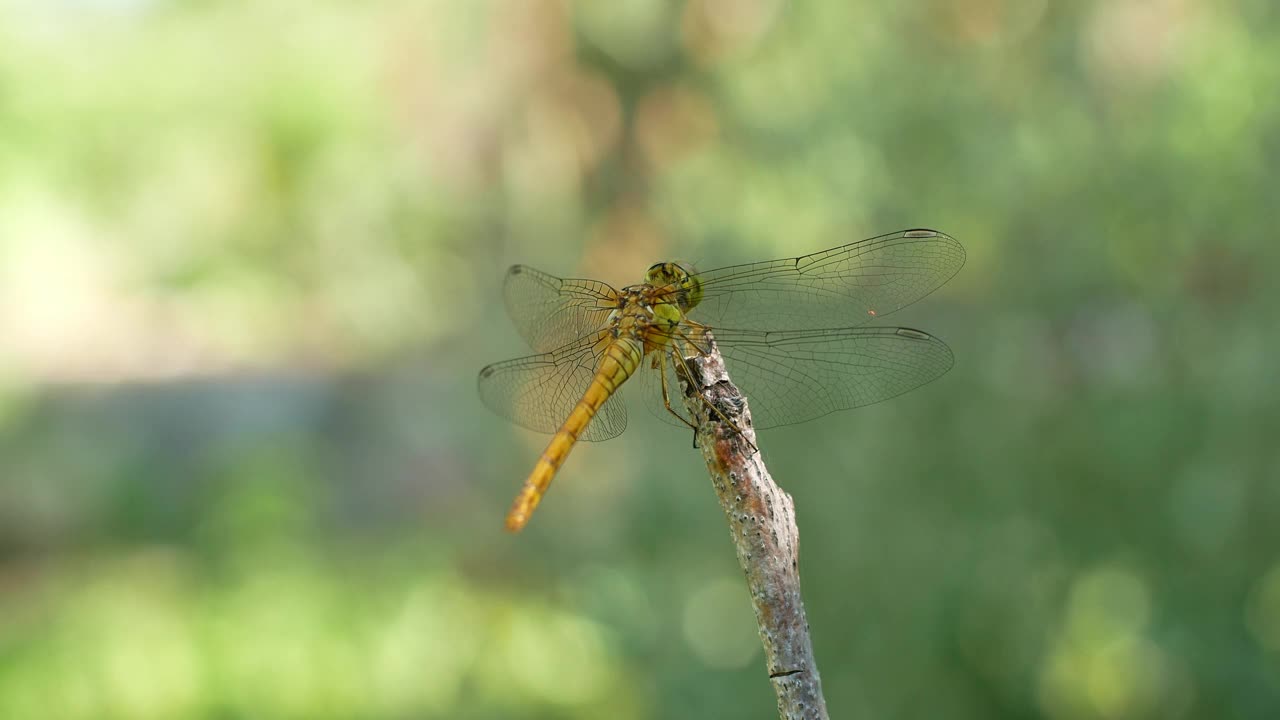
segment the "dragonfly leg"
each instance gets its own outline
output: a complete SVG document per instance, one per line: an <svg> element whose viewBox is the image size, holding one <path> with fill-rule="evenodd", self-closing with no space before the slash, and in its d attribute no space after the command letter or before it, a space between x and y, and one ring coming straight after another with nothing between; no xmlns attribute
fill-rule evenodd
<svg viewBox="0 0 1280 720"><path fill-rule="evenodd" d="M668 384L665 372L665 368L661 368L661 359L655 359L653 366L660 374L662 397L663 403L668 412L695 431L695 438L694 447L697 448L696 439L696 434L697 426L675 410L671 404L669 396Z"/></svg>
<svg viewBox="0 0 1280 720"><path fill-rule="evenodd" d="M676 358L672 353L672 361L678 373L682 373L686 381L691 387L695 388L699 398L709 409L717 415L720 420L740 435L752 448L753 452L758 452L758 448L747 437L744 431L704 394L703 389L699 387L687 365L683 362L676 363Z"/></svg>
<svg viewBox="0 0 1280 720"><path fill-rule="evenodd" d="M708 356L709 352L692 339L683 330L679 330L677 335L698 353L702 357ZM691 327L705 331L707 326L687 320L685 322Z"/></svg>

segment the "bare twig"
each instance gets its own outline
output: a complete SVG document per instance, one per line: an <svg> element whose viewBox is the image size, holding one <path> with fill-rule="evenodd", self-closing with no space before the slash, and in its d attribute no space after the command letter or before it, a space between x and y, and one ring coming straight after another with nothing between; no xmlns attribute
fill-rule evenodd
<svg viewBox="0 0 1280 720"><path fill-rule="evenodd" d="M799 535L792 498L774 483L760 458L746 400L730 381L715 342L709 338L710 352L684 358L689 373L679 373L684 403L696 423L698 444L701 448L718 498L727 518L740 565L745 573L765 654L767 669L777 697L780 716L787 720L824 719L828 717L801 596L798 563Z"/></svg>

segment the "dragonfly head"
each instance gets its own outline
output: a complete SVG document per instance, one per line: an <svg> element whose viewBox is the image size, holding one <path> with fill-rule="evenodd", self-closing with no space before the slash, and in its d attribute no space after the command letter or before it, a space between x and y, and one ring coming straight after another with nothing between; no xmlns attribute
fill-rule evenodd
<svg viewBox="0 0 1280 720"><path fill-rule="evenodd" d="M666 290L671 302L677 306L682 312L686 312L697 305L702 300L702 287L700 279L682 266L671 261L652 265L646 275L646 282L654 287Z"/></svg>

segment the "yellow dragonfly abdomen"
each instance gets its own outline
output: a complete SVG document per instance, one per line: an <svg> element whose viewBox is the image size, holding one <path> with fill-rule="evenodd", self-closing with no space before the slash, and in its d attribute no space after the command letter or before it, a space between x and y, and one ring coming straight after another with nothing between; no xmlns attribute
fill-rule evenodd
<svg viewBox="0 0 1280 720"><path fill-rule="evenodd" d="M630 337L622 337L611 342L605 351L591 384L568 417L551 440L523 485L506 517L505 526L508 531L517 532L525 526L561 466L585 429L602 406L638 368L643 356L643 342Z"/></svg>

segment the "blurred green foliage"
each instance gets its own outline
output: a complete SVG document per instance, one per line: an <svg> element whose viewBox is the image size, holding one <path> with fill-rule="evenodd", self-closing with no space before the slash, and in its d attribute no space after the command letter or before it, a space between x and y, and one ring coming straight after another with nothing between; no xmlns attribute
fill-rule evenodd
<svg viewBox="0 0 1280 720"><path fill-rule="evenodd" d="M949 340L959 361L944 380L889 403L760 436L771 470L798 501L809 617L832 716L878 718L1276 718L1280 708L1280 423L1280 292L1274 210L1280 173L1280 14L1271 0L931 0L873 3L748 0L265 2L0 0L0 718L767 718L775 714L745 591L700 459L685 436L636 413L623 439L578 449L525 534L501 534L501 513L544 442L484 414L473 392L478 367L522 352L500 306L499 278L510 262L626 285L661 258L718 265L798 254L908 226L937 226L965 243L970 263L945 289L888 322L921 326Z"/></svg>

